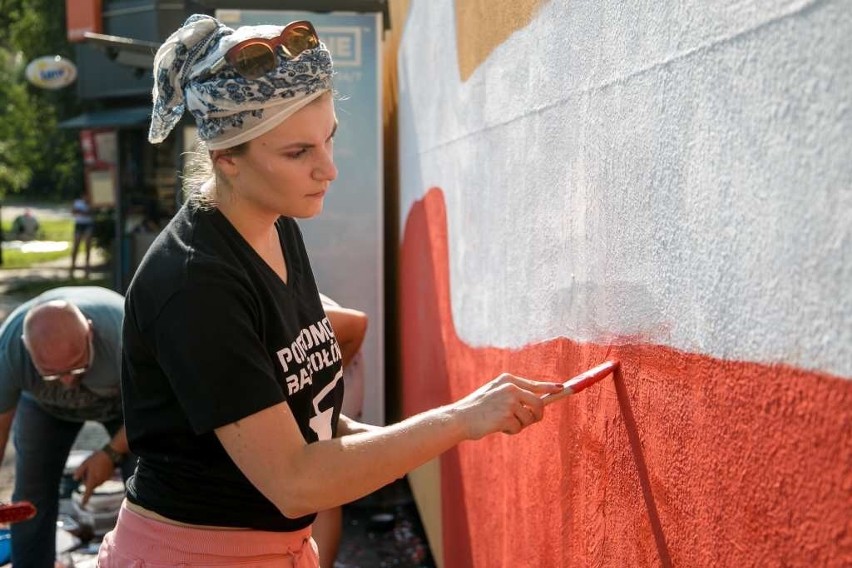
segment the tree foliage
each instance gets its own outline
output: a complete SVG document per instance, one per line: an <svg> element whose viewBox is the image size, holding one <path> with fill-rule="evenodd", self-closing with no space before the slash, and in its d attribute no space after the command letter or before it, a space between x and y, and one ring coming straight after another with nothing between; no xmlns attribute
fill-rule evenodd
<svg viewBox="0 0 852 568"><path fill-rule="evenodd" d="M76 132L59 129L58 123L80 111L74 85L54 92L30 86L24 75L26 64L36 58L45 55L60 55L73 59L73 50L66 39L64 3L53 0L0 0L0 198L11 193L24 193L34 197L45 198L72 195L79 192L81 183L79 151Z"/></svg>

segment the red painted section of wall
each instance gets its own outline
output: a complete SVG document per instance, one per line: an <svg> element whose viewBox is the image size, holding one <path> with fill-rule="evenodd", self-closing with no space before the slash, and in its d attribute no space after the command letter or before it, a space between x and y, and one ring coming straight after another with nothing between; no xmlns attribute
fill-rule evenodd
<svg viewBox="0 0 852 568"><path fill-rule="evenodd" d="M401 328L403 336L403 409L407 415L459 398L502 371L548 380L564 380L609 358L621 360L623 401L619 399L615 379L606 379L582 393L551 404L544 420L518 436L493 435L481 441L465 443L442 458L443 535L446 567L661 566L667 553L675 566L852 566L852 381L821 373L777 365L725 361L651 344L616 346L581 344L562 338L516 350L471 347L460 341L454 329L450 307L446 218L442 191L433 189L410 210L401 250ZM662 545L654 536L647 500L658 510ZM646 464L647 479L640 478L640 463Z"/></svg>

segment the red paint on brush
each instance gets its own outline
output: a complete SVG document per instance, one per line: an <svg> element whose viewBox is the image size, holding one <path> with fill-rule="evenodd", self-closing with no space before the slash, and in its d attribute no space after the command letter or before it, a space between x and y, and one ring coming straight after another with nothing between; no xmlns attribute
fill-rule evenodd
<svg viewBox="0 0 852 568"><path fill-rule="evenodd" d="M616 370L619 365L617 361L606 361L600 365L580 375L568 382L565 386L566 390L569 390L576 394L596 383Z"/></svg>

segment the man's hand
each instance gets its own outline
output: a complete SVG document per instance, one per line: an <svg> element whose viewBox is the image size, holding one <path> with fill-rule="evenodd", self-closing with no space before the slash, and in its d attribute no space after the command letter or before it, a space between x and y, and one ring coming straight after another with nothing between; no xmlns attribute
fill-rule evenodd
<svg viewBox="0 0 852 568"><path fill-rule="evenodd" d="M81 502L81 506L85 506L96 488L106 481L112 478L116 466L108 455L102 451L97 451L87 458L75 471L72 477L77 481L82 481L85 485L85 490Z"/></svg>

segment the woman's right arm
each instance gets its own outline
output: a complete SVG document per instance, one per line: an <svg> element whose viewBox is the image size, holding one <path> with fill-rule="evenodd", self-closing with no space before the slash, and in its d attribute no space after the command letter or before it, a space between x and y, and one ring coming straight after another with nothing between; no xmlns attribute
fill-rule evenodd
<svg viewBox="0 0 852 568"><path fill-rule="evenodd" d="M515 433L541 418L543 410L541 395L559 391L562 387L503 374L457 402L425 412L390 426L308 444L277 383L267 347L256 334L258 306L239 276L212 270L195 276L206 284L184 288L161 309L155 323L149 323L151 349L156 355L165 375L182 379L170 381L175 395L188 410L187 418L196 432L213 430L230 457L256 488L289 517L294 518L355 500L398 478L464 440L476 439L493 432ZM331 418L320 416L311 419L323 422L313 430L324 430ZM210 321L210 313L217 313L217 325L201 325L197 322ZM246 393L235 397L235 387Z"/></svg>
<svg viewBox="0 0 852 568"><path fill-rule="evenodd" d="M214 430L230 456L248 479L286 516L294 518L355 500L397 479L463 441L477 439L495 432L514 434L541 419L544 411L541 395L561 391L561 385L536 382L505 373L459 401L416 415L396 424L366 432L306 445L287 403L281 403Z"/></svg>

